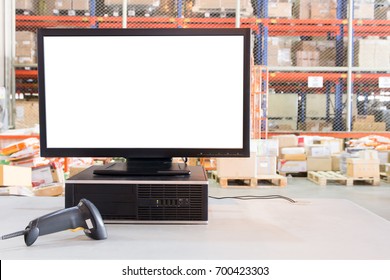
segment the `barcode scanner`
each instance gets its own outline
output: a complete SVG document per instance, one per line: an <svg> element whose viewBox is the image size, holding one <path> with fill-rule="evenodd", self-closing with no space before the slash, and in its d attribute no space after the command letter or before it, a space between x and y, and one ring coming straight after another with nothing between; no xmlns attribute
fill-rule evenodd
<svg viewBox="0 0 390 280"><path fill-rule="evenodd" d="M25 230L2 236L2 239L7 239L19 236L24 235L25 244L28 246L32 245L37 239L40 236L49 234L69 229L77 230L78 229L83 229L85 234L92 239L99 240L106 239L107 235L103 220L98 210L93 203L86 199L81 199L77 206L56 211L33 220L29 223Z"/></svg>

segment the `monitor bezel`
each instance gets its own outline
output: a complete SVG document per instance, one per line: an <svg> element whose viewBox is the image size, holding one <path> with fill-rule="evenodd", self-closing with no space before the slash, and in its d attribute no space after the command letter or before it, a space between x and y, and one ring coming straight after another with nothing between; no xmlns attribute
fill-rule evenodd
<svg viewBox="0 0 390 280"><path fill-rule="evenodd" d="M39 100L40 142L40 148L41 156L50 157L113 157L136 158L161 158L184 157L248 157L250 152L250 79L251 33L250 29L246 28L200 29L180 29L175 29L39 29L37 33L38 57L38 78ZM244 44L243 63L243 108L243 147L238 149L230 148L226 149L212 148L203 149L191 148L75 148L51 148L47 147L46 107L45 98L46 95L45 88L44 37L49 36L151 36L242 36ZM77 137L77 135L69 135L69 137Z"/></svg>

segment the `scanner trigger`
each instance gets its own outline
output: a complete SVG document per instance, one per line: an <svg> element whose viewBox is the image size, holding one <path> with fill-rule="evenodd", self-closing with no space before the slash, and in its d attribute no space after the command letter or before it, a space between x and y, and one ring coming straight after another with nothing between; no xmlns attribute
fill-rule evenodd
<svg viewBox="0 0 390 280"><path fill-rule="evenodd" d="M81 230L85 230L84 229L83 227L78 227L70 230L73 232L76 232Z"/></svg>

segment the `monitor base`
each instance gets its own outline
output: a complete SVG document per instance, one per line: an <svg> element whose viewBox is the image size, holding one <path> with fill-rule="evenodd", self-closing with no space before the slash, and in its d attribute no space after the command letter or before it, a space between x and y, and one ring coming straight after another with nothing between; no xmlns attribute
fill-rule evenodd
<svg viewBox="0 0 390 280"><path fill-rule="evenodd" d="M171 159L127 159L127 162L120 162L110 163L96 169L92 172L96 175L138 176L177 176L190 175L190 171L188 167L185 163L173 163Z"/></svg>

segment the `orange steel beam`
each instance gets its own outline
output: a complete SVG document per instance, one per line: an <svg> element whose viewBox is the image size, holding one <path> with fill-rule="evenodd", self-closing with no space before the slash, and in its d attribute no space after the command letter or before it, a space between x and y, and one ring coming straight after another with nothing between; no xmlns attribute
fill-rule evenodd
<svg viewBox="0 0 390 280"><path fill-rule="evenodd" d="M90 27L96 23L96 17L80 16L36 16L20 15L16 15L16 27L35 27L39 28L48 27L68 26L77 27Z"/></svg>
<svg viewBox="0 0 390 280"><path fill-rule="evenodd" d="M324 80L329 81L337 81L341 78L346 79L347 75L344 73L330 73L328 72L324 73L320 73L298 72L270 72L269 75L269 82L307 82L308 77L311 76L318 76L323 77Z"/></svg>
<svg viewBox="0 0 390 280"><path fill-rule="evenodd" d="M25 70L17 69L16 71L15 69L15 74L16 78L37 78L38 76L38 71L36 70Z"/></svg>
<svg viewBox="0 0 390 280"><path fill-rule="evenodd" d="M346 79L348 74L342 73L335 73L327 72L323 73L313 72L270 72L269 77L269 82L307 82L308 76L318 76L323 77L324 81L337 81L340 79ZM351 75L354 82L367 82L369 81L372 82L377 83L379 77L390 77L390 73L356 73Z"/></svg>
<svg viewBox="0 0 390 280"><path fill-rule="evenodd" d="M269 132L268 131L268 136L280 135L287 134L294 134L300 136L323 136L339 138L360 138L372 135L376 135L390 138L390 132L366 131L368 132L354 132L356 131L349 132L343 131L337 132L339 131L327 132L316 132L294 131L281 131L279 132L273 131ZM262 133L263 138L264 137L264 133Z"/></svg>
<svg viewBox="0 0 390 280"><path fill-rule="evenodd" d="M34 137L39 139L39 135L15 135L1 134L0 136L0 140L13 140L13 139L17 140L21 140L29 138Z"/></svg>
<svg viewBox="0 0 390 280"><path fill-rule="evenodd" d="M335 19L315 20L317 19L273 19L241 18L241 27L251 27L254 31L258 29L257 25L261 23L269 27L269 36L289 36L293 35L310 36L321 36L326 34L337 35L340 31L340 26L344 26L345 35L348 35L347 26L347 20ZM95 25L97 22L102 23L104 28L113 27L121 27L122 17L103 17L81 16L58 16L50 15L46 16L16 15L16 25L18 28L23 27L34 27L38 28L47 27L70 26L79 27L89 27ZM218 28L234 26L235 18L184 18L146 17L129 17L127 20L129 27L138 27L159 28L177 27L177 26L197 28L206 27ZM353 20L354 36L365 36L369 35L390 36L390 22L387 20Z"/></svg>
<svg viewBox="0 0 390 280"><path fill-rule="evenodd" d="M353 21L354 27L353 25L354 31L354 36L390 36L390 21L386 20L355 20Z"/></svg>

